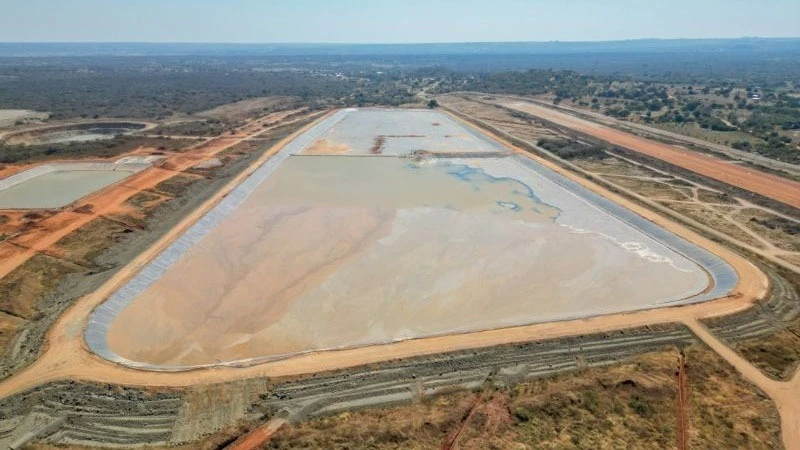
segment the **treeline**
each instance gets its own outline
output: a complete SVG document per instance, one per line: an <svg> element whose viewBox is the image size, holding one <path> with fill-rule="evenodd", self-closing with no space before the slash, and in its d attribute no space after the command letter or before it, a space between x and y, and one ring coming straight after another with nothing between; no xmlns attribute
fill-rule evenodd
<svg viewBox="0 0 800 450"><path fill-rule="evenodd" d="M195 141L183 139L151 138L119 135L111 139L104 140L37 145L8 145L0 142L0 164L15 164L57 159L104 158L114 157L141 147L149 147L161 150L179 150Z"/></svg>
<svg viewBox="0 0 800 450"><path fill-rule="evenodd" d="M462 90L500 94L535 95L553 93L559 98L574 97L593 94L594 90L594 78L568 70L557 71L553 70L528 70L520 71L467 75L461 82L453 83L449 88L455 90Z"/></svg>
<svg viewBox="0 0 800 450"><path fill-rule="evenodd" d="M280 95L296 96L306 100L324 98L341 98L351 93L355 85L335 78L319 76L309 73L224 71L155 72L106 70L85 72L64 72L53 66L13 71L19 74L0 83L0 109L31 109L39 111L50 111L53 119L77 117L94 117L165 118L177 113L192 114L224 104L249 98Z"/></svg>
<svg viewBox="0 0 800 450"><path fill-rule="evenodd" d="M270 64L261 65L246 58L186 58L145 58L96 57L78 58L0 59L0 109L27 109L52 112L52 119L104 117L163 119L175 114L192 114L224 104L257 97L278 96L299 97L303 103L318 107L374 104L397 105L413 99L414 94L399 71L378 73L374 70L357 70L344 74L331 69L312 69Z"/></svg>
<svg viewBox="0 0 800 450"><path fill-rule="evenodd" d="M568 139L556 138L542 138L537 143L538 146L555 154L562 158L567 160L579 158L588 159L603 159L607 158L606 148L602 145L586 143Z"/></svg>

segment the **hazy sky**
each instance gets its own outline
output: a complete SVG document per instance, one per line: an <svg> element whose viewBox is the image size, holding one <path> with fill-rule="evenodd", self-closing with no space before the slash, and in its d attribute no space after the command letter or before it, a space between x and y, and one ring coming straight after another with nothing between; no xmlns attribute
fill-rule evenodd
<svg viewBox="0 0 800 450"><path fill-rule="evenodd" d="M652 37L669 38L740 37L744 36L791 37L800 35L800 0L414 0L24 0L0 0L0 41L267 42L425 42L492 41L611 40Z"/></svg>

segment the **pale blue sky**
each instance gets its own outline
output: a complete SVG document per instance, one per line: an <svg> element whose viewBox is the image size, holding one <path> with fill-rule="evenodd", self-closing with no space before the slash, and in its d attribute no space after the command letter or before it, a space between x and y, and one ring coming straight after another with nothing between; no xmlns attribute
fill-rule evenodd
<svg viewBox="0 0 800 450"><path fill-rule="evenodd" d="M418 42L600 40L647 38L691 38L755 36L764 37L795 37L800 35L800 0L426 0L279 0L0 0L0 41L261 42Z"/></svg>

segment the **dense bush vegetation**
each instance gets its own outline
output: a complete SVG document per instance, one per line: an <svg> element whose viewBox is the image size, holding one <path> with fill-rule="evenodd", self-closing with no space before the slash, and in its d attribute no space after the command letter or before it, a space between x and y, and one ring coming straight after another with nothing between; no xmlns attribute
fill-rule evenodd
<svg viewBox="0 0 800 450"><path fill-rule="evenodd" d="M131 136L118 136L112 139L106 140L40 145L4 145L0 142L0 164L20 163L53 159L74 159L91 157L96 158L105 158L117 156L143 146L164 150L179 150L194 141L179 139L146 138Z"/></svg>
<svg viewBox="0 0 800 450"><path fill-rule="evenodd" d="M119 46L84 49L78 44L56 49L56 53L71 50L76 56L41 56L36 45L0 44L0 55L4 46L32 56L0 57L0 108L49 110L55 119L82 117L120 117L160 119L191 114L247 98L284 95L297 97L302 104L313 107L420 104L418 93L434 94L461 91L522 95L540 95L555 104L592 110L615 118L649 124L786 161L800 162L800 139L794 131L800 129L800 48L797 40L744 39L708 41L636 41L621 43L563 43L467 44L433 46L317 46L274 48L254 46L174 46L121 45L133 54L149 54L153 56L110 56ZM236 124L188 122L156 132L216 136ZM183 48L185 56L173 56Z"/></svg>
<svg viewBox="0 0 800 450"><path fill-rule="evenodd" d="M28 109L51 112L53 119L81 117L122 117L160 119L179 113L192 114L224 104L249 98L284 95L298 97L307 104L363 105L374 104L397 105L414 99L400 73L356 73L346 76L328 71L254 65L249 58L231 58L220 60L196 58L91 57L73 59L51 58L32 59L20 58L0 59L0 109Z"/></svg>
<svg viewBox="0 0 800 450"><path fill-rule="evenodd" d="M564 139L542 138L537 143L538 146L556 154L560 157L567 160L575 158L590 158L603 159L608 157L603 146L579 142L577 141Z"/></svg>

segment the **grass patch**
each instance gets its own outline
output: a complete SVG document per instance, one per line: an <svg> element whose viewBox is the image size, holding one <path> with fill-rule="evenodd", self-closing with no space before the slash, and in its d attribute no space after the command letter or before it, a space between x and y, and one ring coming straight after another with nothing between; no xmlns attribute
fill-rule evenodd
<svg viewBox="0 0 800 450"><path fill-rule="evenodd" d="M10 145L0 144L0 163L12 163L16 164L50 160L56 159L106 158L115 157L142 147L165 151L179 151L198 141L190 139L177 139L153 138L130 136L120 136L109 140L40 145Z"/></svg>
<svg viewBox="0 0 800 450"><path fill-rule="evenodd" d="M87 266L96 266L96 258L111 246L123 239L126 234L133 232L131 229L111 220L102 217L98 217L60 240L57 245L64 253L64 257L77 263Z"/></svg>
<svg viewBox="0 0 800 450"><path fill-rule="evenodd" d="M209 137L218 136L231 129L233 125L229 125L221 121L220 120L197 120L160 125L152 130L152 134L162 135L201 136Z"/></svg>
<svg viewBox="0 0 800 450"><path fill-rule="evenodd" d="M135 208L140 209L147 210L152 208L163 200L164 200L164 196L151 192L143 191L136 194L129 198L126 202Z"/></svg>
<svg viewBox="0 0 800 450"><path fill-rule="evenodd" d="M731 205L738 205L739 203L734 197L726 193L720 193L704 189L698 189L698 200L704 203L720 204Z"/></svg>
<svg viewBox="0 0 800 450"><path fill-rule="evenodd" d="M793 374L797 363L800 359L800 339L792 332L784 329L766 338L755 339L737 343L732 347L754 365L765 373L777 379L786 379ZM792 328L800 328L799 322Z"/></svg>
<svg viewBox="0 0 800 450"><path fill-rule="evenodd" d="M201 177L185 174L180 174L163 181L155 186L154 190L161 193L174 197L178 197L194 183L200 180Z"/></svg>
<svg viewBox="0 0 800 450"><path fill-rule="evenodd" d="M579 160L574 163L586 170L600 174L606 174L645 177L660 178L665 177L665 175L652 170L646 167L630 163L621 159L612 157L599 160L593 159Z"/></svg>
<svg viewBox="0 0 800 450"><path fill-rule="evenodd" d="M677 440L676 414L678 350L672 348L643 355L625 363L547 377L523 383L509 389L485 390L471 418L461 431L457 443L459 449L610 449L619 448L654 449L675 448ZM439 448L449 434L461 424L476 399L476 393L459 391L405 405L344 413L284 427L266 447L272 449L420 449ZM693 345L686 350L690 388L693 448L736 448L769 449L780 448L780 433L777 412L772 403L745 381L728 365L704 346ZM746 402L746 407L731 407Z"/></svg>
<svg viewBox="0 0 800 450"><path fill-rule="evenodd" d="M0 311L29 320L35 319L37 314L37 304L69 274L81 271L80 267L61 260L40 254L37 254L11 272L0 280Z"/></svg>
<svg viewBox="0 0 800 450"><path fill-rule="evenodd" d="M795 252L800 251L800 223L775 215L759 209L751 209L743 209L739 214L736 215L737 220L759 235L764 237L780 249Z"/></svg>
<svg viewBox="0 0 800 450"><path fill-rule="evenodd" d="M557 155L561 158L568 160L579 158L589 158L602 160L609 157L604 146L579 142L574 140L557 138L543 138L538 140L537 145Z"/></svg>
<svg viewBox="0 0 800 450"><path fill-rule="evenodd" d="M704 347L691 345L686 351L687 373L690 392L691 416L691 438L690 447L694 449L746 448L751 449L778 449L783 447L780 438L780 423L776 408L768 397L745 380L718 355Z"/></svg>
<svg viewBox="0 0 800 450"><path fill-rule="evenodd" d="M646 197L658 200L669 200L688 201L692 199L692 193L690 189L682 187L677 187L670 185L670 181L656 181L644 179L623 177L612 175L606 175L607 180L621 186L631 190Z"/></svg>
<svg viewBox="0 0 800 450"><path fill-rule="evenodd" d="M702 205L696 204L686 204L663 202L664 206L708 226L725 233L732 238L757 248L763 248L762 243L747 233L736 226L722 214L731 211L722 209L725 207L715 207L717 211L713 211Z"/></svg>

